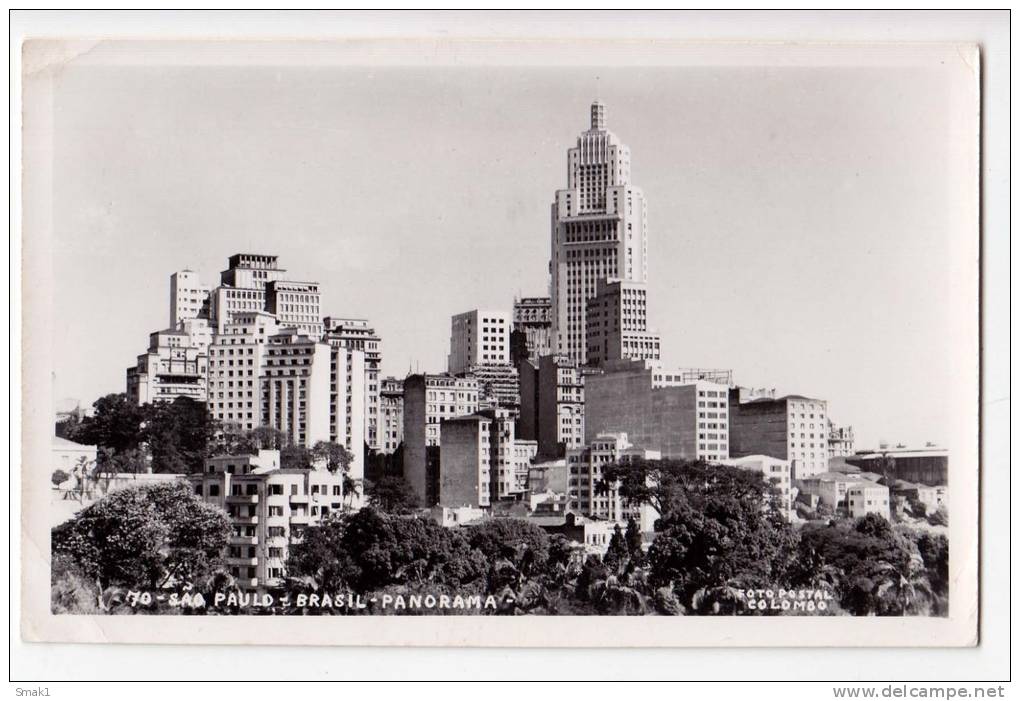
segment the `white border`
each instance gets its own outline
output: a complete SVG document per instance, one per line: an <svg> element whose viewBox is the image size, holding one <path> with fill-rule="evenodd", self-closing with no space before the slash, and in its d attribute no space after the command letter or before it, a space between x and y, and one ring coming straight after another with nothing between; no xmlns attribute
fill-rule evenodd
<svg viewBox="0 0 1020 701"><path fill-rule="evenodd" d="M499 34L506 36L549 36L551 31L562 37L565 26L570 28L572 35L593 36L619 35L642 36L654 35L690 38L739 38L733 33L736 29L733 15L701 14L695 16L683 15L664 22L663 15L639 17L629 16L623 21L610 22L601 16L587 22L578 22L578 14L559 17L559 21L549 22L546 14L539 18L516 15L508 21L506 15L499 15L498 31L493 31L493 17L486 15L471 15L465 23L461 17L448 18L430 16L426 18L426 24L431 25L432 32L427 32L421 24L415 25L411 18L386 15L382 17L362 15L355 17L344 15L341 22L334 16L331 21L322 22L322 17L315 17L315 33L335 36L339 27L348 35L373 36L406 34L410 26L416 34L435 33L435 28L445 24L446 35L461 34L472 36ZM829 40L836 38L862 40L879 38L888 39L927 39L946 38L947 28L952 26L956 32L948 32L953 38L983 38L972 35L960 37L959 27L982 28L986 34L1002 38L1003 29L995 25L995 17L970 13L936 16L926 15L922 17L897 15L821 15L814 13L795 17L800 21L794 26L789 25L790 15L741 15L741 26L752 26L758 31L748 34L746 29L741 35L764 39L794 39L803 38ZM303 18L287 16L279 18L268 28L263 15L250 22L239 21L238 16L229 16L229 22L219 21L212 15L165 17L148 16L145 23L148 27L143 27L137 16L128 19L129 28L125 31L122 26L120 31L112 31L109 25L103 27L103 20L109 22L110 18L96 17L73 17L49 15L47 23L49 35L65 33L69 29L78 29L77 34L94 35L128 34L134 36L153 35L152 29L153 19L163 26L156 30L155 35L165 36L169 33L175 36L183 36L213 33L222 36L235 36L256 33L265 36L293 36L297 33L310 34L308 26L301 27L305 31L297 32L295 28L308 22L307 15ZM1002 458L1001 454L991 448L997 444L989 442L989 419L995 419L995 406L985 405L985 437L986 449L985 494L988 495L988 483L1002 474L995 470L990 472L987 468L989 459ZM752 676L760 676L768 668L756 664L734 668L730 666L715 666L716 670L721 671L725 668L727 676L731 678L749 672ZM989 285L994 285L999 278L988 276L989 270L986 265L985 294L985 316L986 326L990 315L995 313L994 303L989 299ZM997 240L988 238L989 225L994 214L986 209L985 217L986 231L986 254L988 245L1002 245ZM456 644L459 637L453 630L435 639L435 643ZM847 19L842 28L851 30L852 36L835 37L833 29L841 24L834 19ZM212 642L211 631L204 631L200 636L188 636L189 642L197 637L205 642ZM766 631L761 637L755 634L750 640L751 644L765 642L769 636ZM928 651L926 657L930 661L949 651ZM749 643L748 637L737 641L731 637L722 644ZM775 651L756 651L755 657L770 657ZM990 367L986 365L985 378L987 388L990 372L995 372L995 366ZM246 658L260 654L261 648L245 651ZM871 678L877 676L873 667L860 676ZM521 625L533 627L535 618L522 620ZM27 661L25 657L17 657L23 650L14 650L15 659L21 662ZM645 659L655 658L657 651L645 651ZM648 634L647 619L640 619L645 628L639 633ZM989 189L994 187L986 176L986 203ZM990 516L988 509L995 507L986 500L985 517ZM857 642L861 644L874 644L865 637ZM168 18L173 20L173 32L168 31ZM741 659L750 659L748 650L741 653ZM801 641L806 644L812 642L810 634ZM986 115L986 126L996 112ZM800 670L809 673L820 668L814 665L811 669ZM896 659L901 660L906 651L899 651ZM275 628L279 626L281 619L272 619ZM188 675L192 675L202 670L188 669ZM799 651L787 650L784 655L794 655ZM899 665L897 677L902 677L903 667ZM895 37L889 31L891 26L896 26ZM989 633L987 624L983 632L987 639ZM984 528L985 537L989 537L989 527ZM12 45L12 51L17 49L17 39ZM16 79L18 73L12 69L12 78ZM12 517L16 511L16 504L12 504ZM1001 490L993 493L1005 495L1007 491ZM345 657L355 651L344 650ZM989 603L986 595L983 603L986 607ZM781 670L788 672L789 668L784 664ZM864 30L869 30L874 33L869 37ZM23 37L25 31L23 26L19 31ZM990 348L986 336L986 352ZM613 655L621 655L623 651L615 651ZM425 656L426 651L418 651L419 655ZM990 164L985 162L986 174ZM183 29L191 21L188 31ZM823 656L822 652L816 652L815 656ZM889 21L894 17L900 21L896 22ZM985 155L989 154L987 141ZM946 671L947 667L941 667L939 671ZM583 635L579 635L578 640L584 640ZM472 655L482 651L471 651ZM707 669L699 665L698 670ZM465 33L465 26L471 30ZM875 31L882 36L874 36ZM12 210L12 218L17 213ZM861 655L867 651L857 651ZM986 63L989 55L986 50ZM15 110L11 116L18 115ZM985 102L988 109L988 97ZM12 494L18 493L12 488ZM988 553L987 544L984 553ZM1004 257L997 259L1004 262ZM19 32L15 32L16 40ZM459 654L467 654L462 650ZM988 571L986 562L986 576Z"/></svg>

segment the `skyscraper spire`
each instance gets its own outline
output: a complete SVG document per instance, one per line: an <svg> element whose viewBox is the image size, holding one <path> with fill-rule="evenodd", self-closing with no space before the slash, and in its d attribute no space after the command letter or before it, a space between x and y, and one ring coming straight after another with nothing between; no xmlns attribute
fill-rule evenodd
<svg viewBox="0 0 1020 701"><path fill-rule="evenodd" d="M588 301L595 296L599 281L609 279L640 283L647 282L647 247L645 202L641 190L630 183L630 151L611 131L606 130L605 106L599 99L591 104L591 128L580 133L575 147L568 150L567 187L557 191L552 208L551 257L550 261L553 348L577 362L584 363L587 356L585 319Z"/></svg>
<svg viewBox="0 0 1020 701"><path fill-rule="evenodd" d="M591 104L591 130L606 130L605 105L601 100L597 99Z"/></svg>

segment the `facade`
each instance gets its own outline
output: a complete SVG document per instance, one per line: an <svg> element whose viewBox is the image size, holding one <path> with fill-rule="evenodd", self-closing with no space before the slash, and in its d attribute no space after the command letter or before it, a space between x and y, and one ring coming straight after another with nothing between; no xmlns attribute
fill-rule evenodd
<svg viewBox="0 0 1020 701"><path fill-rule="evenodd" d="M352 459L347 475L359 485L363 482L365 459L365 393L366 364L364 351L343 347L329 346L329 396L328 403L329 425L329 440L343 446L351 453Z"/></svg>
<svg viewBox="0 0 1020 701"><path fill-rule="evenodd" d="M521 399L518 433L521 437L538 442L538 454L544 458L562 457L567 450L580 447L584 444L585 424L585 389L586 371L564 355L550 355L541 357L537 364L525 360L519 365L520 375Z"/></svg>
<svg viewBox="0 0 1020 701"><path fill-rule="evenodd" d="M223 333L217 335L209 349L208 372L208 407L211 416L233 431L244 432L257 428L262 423L262 373L268 339L279 331L275 317L265 312L237 312L224 327Z"/></svg>
<svg viewBox="0 0 1020 701"><path fill-rule="evenodd" d="M431 507L438 503L439 493L441 426L443 422L449 419L474 413L478 410L478 382L472 377L456 377L446 374L413 374L404 379L403 394L404 443L403 464L404 477L410 484L424 507Z"/></svg>
<svg viewBox="0 0 1020 701"><path fill-rule="evenodd" d="M660 452L664 458L695 459L716 462L730 458L728 431L729 413L729 386L705 380L690 381L685 371L667 371L648 361L621 361L608 364L604 372L587 376L585 391L585 440L589 443L603 434L625 433L635 445Z"/></svg>
<svg viewBox="0 0 1020 701"><path fill-rule="evenodd" d="M848 474L830 471L816 474L797 480L796 484L802 493L817 496L820 502L835 511L846 508L846 498L849 487L861 481L861 477L857 474Z"/></svg>
<svg viewBox="0 0 1020 701"><path fill-rule="evenodd" d="M276 316L281 326L292 326L312 337L322 337L324 329L321 314L320 292L318 283L275 280L267 283L265 289L265 310Z"/></svg>
<svg viewBox="0 0 1020 701"><path fill-rule="evenodd" d="M744 470L757 472L779 492L776 496L776 500L779 510L788 521L792 522L794 517L792 492L793 494L792 471L789 461L762 455L755 455L721 461L724 464Z"/></svg>
<svg viewBox="0 0 1020 701"><path fill-rule="evenodd" d="M447 420L443 425L443 440L440 449L439 501L441 506L464 506L487 507L498 501L522 499L528 487L529 468L537 450L537 442L518 440L515 435L514 415L506 409L491 409Z"/></svg>
<svg viewBox="0 0 1020 701"><path fill-rule="evenodd" d="M540 356L552 354L552 314L551 301L549 297L527 297L525 298L515 298L513 308L513 332L523 335L528 358L534 363L538 363ZM521 358L515 359L510 359L516 365Z"/></svg>
<svg viewBox="0 0 1020 701"><path fill-rule="evenodd" d="M126 370L126 391L129 398L139 405L154 402L171 402L180 397L186 397L196 401L205 402L207 398L208 329L206 320L193 320L187 324L189 328L167 329L150 334L148 352L138 356L136 364Z"/></svg>
<svg viewBox="0 0 1020 701"><path fill-rule="evenodd" d="M854 454L855 444L853 426L837 426L829 418L828 423L828 447L829 457L839 457L850 456Z"/></svg>
<svg viewBox="0 0 1020 701"><path fill-rule="evenodd" d="M381 362L381 339L366 319L328 317L324 320L327 340L333 348L340 347L361 351L364 355L365 376L364 381L364 442L370 450L378 451L383 449L383 440L381 426L380 387L379 370Z"/></svg>
<svg viewBox="0 0 1020 701"><path fill-rule="evenodd" d="M654 509L646 505L629 505L619 494L616 488L602 490L600 486L604 468L611 464L637 458L650 460L661 459L660 452L637 448L631 444L626 433L606 433L598 436L582 448L569 450L566 459L569 469L568 492L568 508L588 517L609 521L613 523L624 523L633 518L644 533L654 530L654 523L658 516Z"/></svg>
<svg viewBox="0 0 1020 701"><path fill-rule="evenodd" d="M643 192L630 184L630 151L606 126L605 106L597 100L590 109L590 128L580 134L574 147L567 152L567 187L557 191L551 210L551 278L552 338L554 350L581 365L586 363L585 315L588 302L596 293L596 284L600 279L613 278L636 282L647 282L647 216Z"/></svg>
<svg viewBox="0 0 1020 701"><path fill-rule="evenodd" d="M54 435L52 439L52 471L61 470L70 476L75 469L83 460L86 465L95 465L98 453L98 446L81 444Z"/></svg>
<svg viewBox="0 0 1020 701"><path fill-rule="evenodd" d="M240 312L266 311L266 288L269 283L284 279L287 271L279 267L277 256L243 253L238 253L228 258L228 268L220 273L220 285L210 293L210 320L217 333L222 333L226 324L230 322L233 314Z"/></svg>
<svg viewBox="0 0 1020 701"><path fill-rule="evenodd" d="M615 361L625 359L660 360L660 336L647 328L647 289L644 283L605 279L597 282L595 296L589 299L586 310L586 323L587 365L598 366L608 361Z"/></svg>
<svg viewBox="0 0 1020 701"><path fill-rule="evenodd" d="M185 269L172 274L170 278L170 301L169 328L176 328L182 321L208 316L210 309L210 293L212 289L209 285L202 284L199 273Z"/></svg>
<svg viewBox="0 0 1020 701"><path fill-rule="evenodd" d="M331 408L331 350L329 345L289 328L269 337L265 350L262 377L262 424L282 431L296 444L310 448L317 442L330 440Z"/></svg>
<svg viewBox="0 0 1020 701"><path fill-rule="evenodd" d="M224 556L228 570L242 588L250 590L281 585L286 574L285 567L291 545L300 541L305 528L343 509L343 474L313 469L281 469L279 451L263 450L256 455L218 456L207 459L204 473L189 476L196 494L208 503L214 504L226 510L232 523L232 532Z"/></svg>
<svg viewBox="0 0 1020 701"><path fill-rule="evenodd" d="M380 386L380 415L379 426L382 438L381 445L382 452L389 454L393 453L403 441L404 420L403 416L404 394L403 380L391 377L382 379Z"/></svg>
<svg viewBox="0 0 1020 701"><path fill-rule="evenodd" d="M734 457L762 454L791 461L795 479L802 479L828 470L828 434L827 403L823 400L796 395L791 395L776 399L759 399L747 402L732 401L735 392L731 392L729 453Z"/></svg>
<svg viewBox="0 0 1020 701"><path fill-rule="evenodd" d="M565 457L552 460L535 461L529 468L528 487L529 491L532 495L550 492L563 495L568 493L569 467Z"/></svg>
<svg viewBox="0 0 1020 701"><path fill-rule="evenodd" d="M847 513L851 518L860 518L869 513L876 513L888 520L890 516L890 509L889 490L886 486L862 479L848 486L846 495Z"/></svg>
<svg viewBox="0 0 1020 701"><path fill-rule="evenodd" d="M892 449L871 453L859 453L845 458L846 462L865 471L883 474L883 463L890 464L889 477L931 486L948 485L948 450L930 447L921 450L901 449Z"/></svg>
<svg viewBox="0 0 1020 701"><path fill-rule="evenodd" d="M468 372L471 366L498 364L509 366L510 360L510 335L511 327L509 315L502 311L490 310L474 310L451 317L450 353L448 359L448 370L450 374L458 375Z"/></svg>
<svg viewBox="0 0 1020 701"><path fill-rule="evenodd" d="M509 364L499 364L475 365L469 366L464 374L475 378L479 386L479 405L488 408L517 408L520 404L519 374L517 369Z"/></svg>
<svg viewBox="0 0 1020 701"><path fill-rule="evenodd" d="M926 515L935 511L941 506L947 505L948 489L946 485L934 486L923 485L902 480L895 480L890 490L891 495L905 498L923 505Z"/></svg>

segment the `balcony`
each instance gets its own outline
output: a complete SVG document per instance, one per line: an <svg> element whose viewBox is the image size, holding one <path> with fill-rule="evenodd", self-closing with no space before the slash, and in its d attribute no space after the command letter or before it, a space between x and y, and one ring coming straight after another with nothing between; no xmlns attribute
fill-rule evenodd
<svg viewBox="0 0 1020 701"><path fill-rule="evenodd" d="M228 565L237 566L258 566L258 558L238 557L228 557L226 560Z"/></svg>
<svg viewBox="0 0 1020 701"><path fill-rule="evenodd" d="M229 542L232 545L258 545L258 536L247 536L231 535Z"/></svg>
<svg viewBox="0 0 1020 701"><path fill-rule="evenodd" d="M234 503L257 504L259 501L259 494L252 494L250 495L230 495L225 498L228 503Z"/></svg>
<svg viewBox="0 0 1020 701"><path fill-rule="evenodd" d="M305 504L309 503L309 496L306 494L291 494L289 498L290 503Z"/></svg>

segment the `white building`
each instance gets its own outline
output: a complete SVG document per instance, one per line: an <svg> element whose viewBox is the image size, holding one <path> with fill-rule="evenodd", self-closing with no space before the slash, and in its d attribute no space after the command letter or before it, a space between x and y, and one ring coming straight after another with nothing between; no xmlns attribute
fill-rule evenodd
<svg viewBox="0 0 1020 701"><path fill-rule="evenodd" d="M471 366L494 364L508 365L510 361L510 336L511 326L510 315L503 311L489 310L474 310L452 316L451 323L450 353L448 359L448 371L455 375L466 373Z"/></svg>
<svg viewBox="0 0 1020 701"><path fill-rule="evenodd" d="M331 317L324 318L327 340L331 346L347 348L363 352L365 360L364 440L370 450L380 451L384 449L385 438L382 426L380 373L381 355L381 340L367 319Z"/></svg>
<svg viewBox="0 0 1020 701"><path fill-rule="evenodd" d="M382 452L389 454L394 453L403 441L404 421L403 417L404 407L404 395L403 380L391 377L387 377L380 382L380 420L379 425L382 438Z"/></svg>
<svg viewBox="0 0 1020 701"><path fill-rule="evenodd" d="M204 501L224 508L231 520L231 536L223 554L228 570L243 589L282 585L290 546L302 540L304 529L344 509L343 475L322 469L281 469L279 451L262 449L257 455L225 455L208 458L203 473L188 476L196 492Z"/></svg>
<svg viewBox="0 0 1020 701"><path fill-rule="evenodd" d="M234 431L243 432L255 429L262 423L262 383L263 367L268 339L278 332L277 321L273 315L260 311L236 312L225 325L222 333L217 335L209 350L208 377L208 404L210 415Z"/></svg>
<svg viewBox="0 0 1020 701"><path fill-rule="evenodd" d="M643 192L630 184L630 150L606 127L605 106L597 101L591 105L590 128L579 135L575 147L568 150L567 187L557 191L551 210L551 292L553 344L559 352L582 364L586 362L585 316L588 302L596 293L598 280L610 278L647 283L647 215Z"/></svg>
<svg viewBox="0 0 1020 701"><path fill-rule="evenodd" d="M322 318L319 284L315 282L304 282L280 280L267 282L265 289L265 309L276 316L281 326L292 326L312 337L317 338L322 337L324 328Z"/></svg>
<svg viewBox="0 0 1020 701"><path fill-rule="evenodd" d="M148 350L137 357L136 365L126 369L126 391L129 398L139 405L154 402L171 402L180 397L186 397L196 401L205 402L207 398L207 368L209 335L206 320L196 319L184 323L185 328L166 329L150 334Z"/></svg>
<svg viewBox="0 0 1020 701"><path fill-rule="evenodd" d="M262 424L282 431L296 444L311 448L317 441L330 441L331 371L331 353L329 345L289 328L282 330L268 339L265 351L262 375Z"/></svg>
<svg viewBox="0 0 1020 701"><path fill-rule="evenodd" d="M887 487L865 479L862 479L848 486L846 492L847 513L852 518L858 518L870 513L876 513L888 520L890 518L889 491Z"/></svg>
<svg viewBox="0 0 1020 701"><path fill-rule="evenodd" d="M227 269L220 273L220 285L210 293L210 318L217 333L221 333L233 314L239 312L266 311L266 287L268 283L282 280L286 275L286 270L279 267L277 256L243 253L230 256Z"/></svg>
<svg viewBox="0 0 1020 701"><path fill-rule="evenodd" d="M175 328L183 321L208 315L210 307L210 298L211 286L202 284L199 273L185 269L172 274L170 278L170 301L169 328Z"/></svg>

